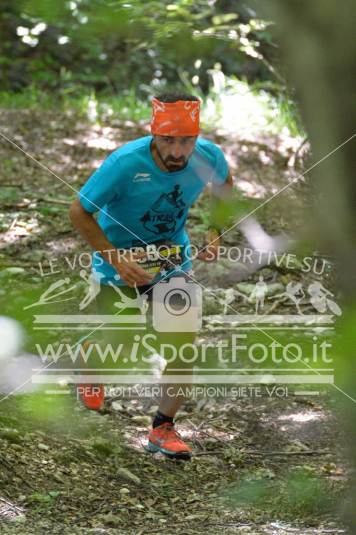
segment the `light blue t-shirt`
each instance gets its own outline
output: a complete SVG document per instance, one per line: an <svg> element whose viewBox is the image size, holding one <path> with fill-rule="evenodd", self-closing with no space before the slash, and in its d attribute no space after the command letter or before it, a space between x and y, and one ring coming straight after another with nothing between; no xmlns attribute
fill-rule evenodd
<svg viewBox="0 0 356 535"><path fill-rule="evenodd" d="M185 225L189 209L209 182L218 186L227 180L228 170L227 163L221 149L209 140L198 137L195 148L184 169L172 172L162 171L157 165L151 153L151 143L154 138L150 135L128 142L113 152L91 176L78 193L79 200L86 211L92 213L99 211L98 223L109 241L117 248L124 249L135 247L144 247L148 244L167 239L183 247L183 272L191 269L189 237L185 229ZM92 266L94 273L98 274L101 284L113 283L119 285L124 285L123 281L115 279L116 270L99 255L96 251L92 258ZM153 282L160 279L159 273Z"/></svg>

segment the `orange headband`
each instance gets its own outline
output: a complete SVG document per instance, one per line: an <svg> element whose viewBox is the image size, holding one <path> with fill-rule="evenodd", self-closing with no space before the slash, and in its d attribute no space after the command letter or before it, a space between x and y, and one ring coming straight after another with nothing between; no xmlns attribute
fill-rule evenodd
<svg viewBox="0 0 356 535"><path fill-rule="evenodd" d="M153 97L152 102L152 109L151 132L154 135L169 136L195 136L199 135L199 121L200 101L188 101L180 100L173 103L164 103Z"/></svg>

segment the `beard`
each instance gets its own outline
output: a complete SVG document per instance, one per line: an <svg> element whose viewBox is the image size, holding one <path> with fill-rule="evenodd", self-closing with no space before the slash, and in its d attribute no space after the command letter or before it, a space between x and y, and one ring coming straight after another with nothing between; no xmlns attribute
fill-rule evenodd
<svg viewBox="0 0 356 535"><path fill-rule="evenodd" d="M155 148L158 155L161 161L170 173L171 172L178 171L184 169L187 164L187 160L184 156L178 159L177 159L170 155L165 158L163 158L157 146L155 144Z"/></svg>
<svg viewBox="0 0 356 535"><path fill-rule="evenodd" d="M164 160L164 164L169 171L177 171L182 169L186 166L187 162L185 158L184 158L177 160L169 156Z"/></svg>

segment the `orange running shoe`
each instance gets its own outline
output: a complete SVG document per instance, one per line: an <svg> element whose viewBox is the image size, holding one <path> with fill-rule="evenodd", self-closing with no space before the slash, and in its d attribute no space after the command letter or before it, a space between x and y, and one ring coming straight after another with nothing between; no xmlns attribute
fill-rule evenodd
<svg viewBox="0 0 356 535"><path fill-rule="evenodd" d="M173 424L166 422L152 429L149 434L147 449L151 453L160 452L171 458L187 460L191 458L191 449L181 438L175 429Z"/></svg>
<svg viewBox="0 0 356 535"><path fill-rule="evenodd" d="M100 384L78 384L77 391L82 402L88 409L93 410L99 411L103 407L105 394L104 385Z"/></svg>

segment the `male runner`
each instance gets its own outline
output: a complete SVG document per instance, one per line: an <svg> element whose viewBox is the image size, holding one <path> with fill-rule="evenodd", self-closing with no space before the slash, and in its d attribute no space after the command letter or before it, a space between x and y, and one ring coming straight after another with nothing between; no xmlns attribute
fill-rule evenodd
<svg viewBox="0 0 356 535"><path fill-rule="evenodd" d="M96 298L100 313L115 314L114 302L119 300L113 285L118 285L130 298L135 298L137 290L152 299L152 288L161 280L175 281L173 277L185 275L186 281L191 277L190 242L185 226L190 206L195 202L208 183L212 186L213 201L219 203L231 190L232 178L222 151L212 142L199 136L199 121L200 101L196 96L183 94L164 94L152 99L153 110L150 135L129 142L113 152L83 186L70 209L70 217L73 224L94 250L92 268L100 281L101 291ZM174 417L185 398L181 395L171 395L183 385L177 384L164 384L162 397L149 434L148 448L152 451L160 451L169 457L189 458L192 450L180 437L174 427ZM140 265L143 254L132 255L134 248L165 242L178 245L181 253L179 272L169 258L165 265L165 271L154 274ZM212 225L205 240L211 246L198 254L198 259L209 262L216 258L219 241L219 230ZM98 409L102 406L104 398L104 387L92 388L98 395L81 396L87 408ZM194 341L196 333L180 333L174 332L174 344L180 344ZM160 333L161 339L170 340L169 333ZM167 363L165 374L173 373ZM93 216L94 212L99 212L98 221ZM109 339L112 334L105 332L105 339ZM185 364L187 375L191 373ZM180 365L174 362L175 370Z"/></svg>

